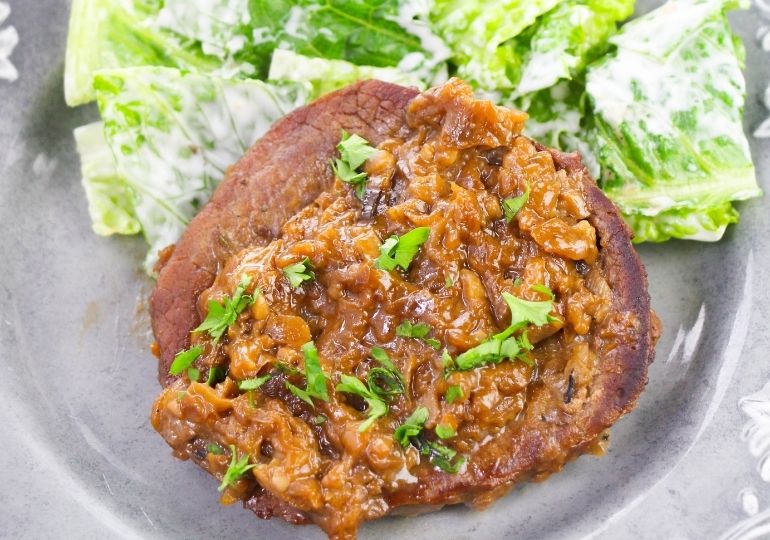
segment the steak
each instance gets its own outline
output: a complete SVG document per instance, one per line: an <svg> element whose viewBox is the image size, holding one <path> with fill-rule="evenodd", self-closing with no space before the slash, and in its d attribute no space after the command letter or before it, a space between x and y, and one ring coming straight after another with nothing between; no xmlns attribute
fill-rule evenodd
<svg viewBox="0 0 770 540"><path fill-rule="evenodd" d="M463 503L482 509L523 480L541 480L583 453L602 450L611 424L633 408L646 383L659 326L650 306L646 274L617 210L596 185L578 155L550 150L520 134L527 116L474 98L465 84L455 79L425 93L378 81L363 81L324 97L282 119L236 164L173 249L164 255L151 302L153 328L160 351L159 380L165 388L153 407L153 424L180 457L188 457L221 479L238 456L247 455L253 470L224 485L223 503L242 501L261 518L280 517L292 523L316 522L333 538L354 538L359 523L393 512ZM329 163L336 157L342 130L358 135L374 146L362 170L369 176L362 192L336 178ZM252 302L229 326L221 342L194 331L208 311L207 302L230 297L239 286ZM396 242L418 228L429 230L404 267L383 268L388 241ZM471 368L459 366L461 356L500 337L516 352L479 357ZM175 355L195 344L202 352L194 374L169 375ZM311 381L307 343L312 341L329 395L308 395ZM548 321L515 326L513 296L529 310L548 305ZM372 373L382 374L381 354L392 363L390 395L373 392ZM412 434L401 438L393 432L422 409L425 417ZM197 382L199 372L223 365L229 369L223 381ZM339 385L353 376L365 390L355 394ZM308 275L290 285L287 269L299 266ZM265 378L262 386L245 392L242 383ZM372 419L378 399L385 411Z"/></svg>
<svg viewBox="0 0 770 540"><path fill-rule="evenodd" d="M405 133L404 112L407 103L417 94L416 90L377 81L364 81L323 97L308 106L296 110L275 124L226 175L208 203L192 221L174 248L161 259L157 282L149 303L153 329L160 350L159 379L162 384L170 383L169 367L176 353L189 345L190 331L200 323L197 301L199 294L210 286L225 260L247 246L265 244L277 236L286 220L311 202L334 182L329 162L343 129L360 135L374 144Z"/></svg>

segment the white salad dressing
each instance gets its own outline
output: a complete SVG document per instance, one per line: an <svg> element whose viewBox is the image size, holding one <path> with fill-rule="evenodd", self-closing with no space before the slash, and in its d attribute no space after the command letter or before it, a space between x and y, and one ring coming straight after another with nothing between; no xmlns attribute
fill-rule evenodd
<svg viewBox="0 0 770 540"><path fill-rule="evenodd" d="M185 74L169 68L137 68L113 72L112 76L122 79L121 91L107 100L101 112L106 126L107 141L116 159L118 176L133 190L133 213L141 225L150 248L145 265L149 272L155 262L158 250L176 241L188 222L207 200L229 166L236 162L257 139L267 131L274 121L305 102L307 97L304 85L276 86L254 80L226 80L198 74ZM126 121L126 110L130 110L140 104L147 120L139 126Z"/></svg>
<svg viewBox="0 0 770 540"><path fill-rule="evenodd" d="M246 27L251 21L248 6L248 0L166 0L162 8L151 24L157 28L171 31L183 37L200 42L202 53L219 58L224 63L215 74L228 78L241 74L249 75L255 72L253 66L244 62L237 62L233 56L244 48L248 36L238 33L241 27Z"/></svg>
<svg viewBox="0 0 770 540"><path fill-rule="evenodd" d="M19 76L18 71L14 65L10 62L10 57L19 40L18 34L16 30L12 25L4 28L0 29L0 79L6 80L12 82L16 80ZM10 15L11 9L8 3L4 2L0 2L0 25L2 25Z"/></svg>

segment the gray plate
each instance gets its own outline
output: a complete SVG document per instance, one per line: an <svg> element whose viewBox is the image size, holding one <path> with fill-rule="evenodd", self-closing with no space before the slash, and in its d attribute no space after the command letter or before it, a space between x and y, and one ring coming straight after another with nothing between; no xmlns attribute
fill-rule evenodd
<svg viewBox="0 0 770 540"><path fill-rule="evenodd" d="M324 538L316 527L295 528L279 521L263 522L238 506L220 508L213 479L191 464L173 460L165 443L149 426L148 415L157 387L145 302L151 284L138 268L144 245L136 238L100 238L91 233L71 131L95 117L94 108L68 109L63 102L62 75L68 4L65 0L10 0L13 14L5 24L17 27L21 41L12 58L21 75L15 83L0 82L0 419L3 459L0 474L0 538ZM649 272L653 302L665 326L648 387L636 411L615 426L611 449L603 459L582 457L545 483L522 486L483 513L456 507L418 518L389 518L362 527L361 538L610 538L770 538L770 399L767 318L770 251L767 201L759 200L740 205L743 220L717 244L674 242L639 249ZM756 47L755 34L762 21L756 9L733 17L748 51L747 128L755 126L766 113L758 101L770 76L769 54ZM751 139L763 189L770 189L770 144Z"/></svg>

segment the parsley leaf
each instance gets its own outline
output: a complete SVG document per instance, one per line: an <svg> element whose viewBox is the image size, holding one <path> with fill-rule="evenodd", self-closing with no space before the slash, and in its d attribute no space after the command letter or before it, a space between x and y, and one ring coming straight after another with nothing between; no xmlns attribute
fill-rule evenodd
<svg viewBox="0 0 770 540"><path fill-rule="evenodd" d="M507 198L502 201L502 207L506 221L510 223L516 215L527 202L530 194L530 188L528 184L524 193L516 197Z"/></svg>
<svg viewBox="0 0 770 540"><path fill-rule="evenodd" d="M464 393L460 385L450 385L447 390L445 396L446 401L450 404L464 397Z"/></svg>
<svg viewBox="0 0 770 540"><path fill-rule="evenodd" d="M328 376L322 370L317 350L312 341L303 345L301 349L304 353L305 365L305 371L293 370L305 376L306 382L306 388L302 389L287 381L286 386L293 394L312 406L314 406L312 398L320 399L324 401L329 401L329 397L327 387Z"/></svg>
<svg viewBox="0 0 770 540"><path fill-rule="evenodd" d="M230 445L231 453L231 461L218 489L221 492L229 486L233 484L248 471L257 466L248 463L250 456L247 454L238 459L237 454L237 450L234 445Z"/></svg>
<svg viewBox="0 0 770 540"><path fill-rule="evenodd" d="M386 415L388 411L388 404L384 401L361 381L356 377L346 374L342 374L340 378L340 382L336 387L336 391L358 395L365 400L368 406L368 419L360 425L359 431L362 432L369 428L374 422L378 418Z"/></svg>
<svg viewBox="0 0 770 540"><path fill-rule="evenodd" d="M533 349L526 332L518 337L512 336L515 332L528 325L542 326L547 324L552 320L550 314L553 309L553 301L546 301L536 302L524 300L516 297L504 291L502 295L511 312L511 323L504 331L490 337L478 345L464 352L453 360L445 350L444 363L451 369L468 370L491 363L498 363L506 358L519 360L530 365L533 363L524 352Z"/></svg>
<svg viewBox="0 0 770 540"><path fill-rule="evenodd" d="M179 375L192 366L193 362L203 353L203 346L194 346L187 350L181 351L177 353L169 369L169 374L174 375Z"/></svg>
<svg viewBox="0 0 770 540"><path fill-rule="evenodd" d="M429 413L428 409L424 407L417 407L412 413L401 425L396 428L393 435L395 440L400 443L403 448L407 447L410 443L410 439L417 436L422 432L425 423L428 419Z"/></svg>
<svg viewBox="0 0 770 540"><path fill-rule="evenodd" d="M292 288L299 288L304 281L310 281L315 279L312 262L306 256L302 261L288 266L282 269L284 274L288 279Z"/></svg>
<svg viewBox="0 0 770 540"><path fill-rule="evenodd" d="M407 320L404 320L396 329L396 334L401 337L424 338L430 331L430 326L425 323L418 323L414 324Z"/></svg>
<svg viewBox="0 0 770 540"><path fill-rule="evenodd" d="M385 350L379 347L372 347L370 354L370 356L386 368L392 371L397 372L398 370L389 358Z"/></svg>
<svg viewBox="0 0 770 540"><path fill-rule="evenodd" d="M213 387L214 386L225 379L227 372L227 368L223 366L214 366L209 369L209 372L206 383L207 384Z"/></svg>
<svg viewBox="0 0 770 540"><path fill-rule="evenodd" d="M217 343L229 326L235 322L239 314L248 306L253 302L253 297L249 295L244 295L245 290L251 282L251 277L244 275L231 298L225 298L221 303L215 299L208 302L208 311L205 320L192 332L208 331L209 335L213 338L215 343Z"/></svg>
<svg viewBox="0 0 770 540"><path fill-rule="evenodd" d="M367 176L366 172L357 172L356 170L363 165L366 160L376 154L377 149L370 146L368 142L360 136L355 134L351 135L342 129L341 139L336 148L340 154L340 158L333 161L332 166L333 171L338 178L354 187L359 198L363 198Z"/></svg>
<svg viewBox="0 0 770 540"><path fill-rule="evenodd" d="M445 278L445 288L452 288L454 284L454 281L451 275L447 275Z"/></svg>
<svg viewBox="0 0 770 540"><path fill-rule="evenodd" d="M369 145L368 141L356 134L350 134L342 130L341 140L337 147L341 157L353 169L359 168L364 162L377 153L377 149Z"/></svg>
<svg viewBox="0 0 770 540"><path fill-rule="evenodd" d="M420 454L428 457L430 462L445 472L454 474L460 471L466 462L465 456L458 456L456 451L437 442L429 441L420 441Z"/></svg>
<svg viewBox="0 0 770 540"><path fill-rule="evenodd" d="M450 425L446 424L438 424L435 429L435 432L438 437L442 439L447 439L452 438L456 436L456 432L454 428Z"/></svg>
<svg viewBox="0 0 770 540"><path fill-rule="evenodd" d="M187 370L188 379L189 378L191 382L197 382L200 377L200 372L197 368L191 367Z"/></svg>
<svg viewBox="0 0 770 540"><path fill-rule="evenodd" d="M555 296L552 290L548 287L542 284L535 284L530 287L531 290L542 293L548 296L551 301L555 300Z"/></svg>
<svg viewBox="0 0 770 540"><path fill-rule="evenodd" d="M528 324L539 326L547 325L550 321L549 313L553 310L553 301L540 301L536 302L524 300L516 297L507 292L503 292L502 295L511 312L511 326L521 327Z"/></svg>
<svg viewBox="0 0 770 540"><path fill-rule="evenodd" d="M385 350L379 347L372 347L370 355L383 367L376 367L371 369L367 376L367 382L370 390L379 397L383 399L389 399L396 395L404 393L405 386L402 374L389 358Z"/></svg>
<svg viewBox="0 0 770 540"><path fill-rule="evenodd" d="M430 227L418 227L400 237L395 235L386 240L379 248L380 255L376 260L376 266L381 269L388 271L394 270L397 266L406 271L420 248L428 238L430 231Z"/></svg>
<svg viewBox="0 0 770 540"><path fill-rule="evenodd" d="M428 338L426 337L432 328L425 323L418 323L414 324L407 320L404 320L396 329L396 333L398 336L416 338L421 340L433 348L437 350L441 347L440 341L434 338Z"/></svg>
<svg viewBox="0 0 770 540"><path fill-rule="evenodd" d="M272 377L271 373L266 375L254 378L242 380L238 384L239 389L244 391L255 390L259 388Z"/></svg>
<svg viewBox="0 0 770 540"><path fill-rule="evenodd" d="M215 443L208 444L207 451L210 453L217 455L223 455L224 451L219 445Z"/></svg>

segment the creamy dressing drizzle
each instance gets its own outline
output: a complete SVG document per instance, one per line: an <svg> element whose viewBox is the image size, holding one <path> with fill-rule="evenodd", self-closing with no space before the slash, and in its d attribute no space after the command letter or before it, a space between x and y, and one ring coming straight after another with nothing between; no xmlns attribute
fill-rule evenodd
<svg viewBox="0 0 770 540"><path fill-rule="evenodd" d="M10 62L10 57L19 40L18 34L16 30L13 26L9 26L0 30L0 78L12 82L19 78L18 69ZM0 2L0 26L4 23L11 13L11 9L8 3L4 2Z"/></svg>

